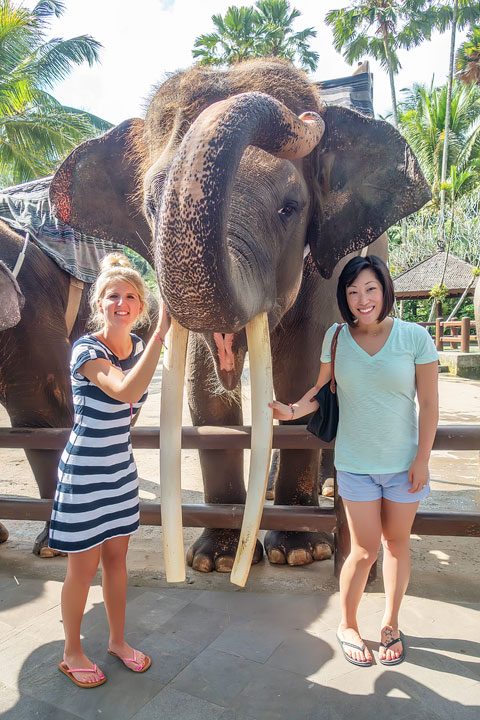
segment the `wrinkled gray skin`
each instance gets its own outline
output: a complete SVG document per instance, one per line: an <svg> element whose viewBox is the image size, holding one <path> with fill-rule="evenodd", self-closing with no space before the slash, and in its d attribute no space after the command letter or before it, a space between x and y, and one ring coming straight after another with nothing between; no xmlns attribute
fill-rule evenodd
<svg viewBox="0 0 480 720"><path fill-rule="evenodd" d="M70 345L68 340L64 317L68 300L69 276L63 271L33 243L29 243L25 259L17 279L20 296L13 280L6 272L2 272L0 317L0 402L9 414L12 427L71 427L73 420L69 367ZM53 499L56 485L60 451L25 450L42 498ZM8 269L13 269L23 245L23 238L0 221L0 258ZM78 317L72 332L72 341L80 336L88 316L87 292L84 291ZM34 551L38 554L46 544L47 534L45 528L36 540ZM9 534L5 532L0 535L5 540Z"/></svg>
<svg viewBox="0 0 480 720"><path fill-rule="evenodd" d="M188 355L188 391L192 419L195 425L243 425L241 406L231 401L230 392L238 387L246 349L245 326L258 312L269 314L275 394L283 402L299 398L316 380L323 334L335 318L336 263L379 237L387 227L421 207L429 198L427 185L409 148L390 124L367 119L347 109L322 106L316 89L303 74L284 62L265 60L238 65L227 71L196 68L168 79L153 96L145 119L126 122L99 140L79 146L63 164L52 184L51 198L62 220L88 233L116 240L121 232L125 242L138 247L138 237L145 238L145 218L153 234L156 265L162 294L172 315L191 331ZM282 505L317 505L319 451L281 451L274 503ZM242 451L200 451L207 503L243 503L245 499ZM331 554L324 536L308 533L268 532L264 543L272 563L306 564ZM187 560L196 570L231 570L239 533L208 528L188 551ZM327 126L322 140L306 158L289 160L288 148L298 140L294 118L306 111L319 112ZM262 557L262 546L257 543L254 562ZM308 242L312 251L304 262L303 253ZM211 392L221 385L223 392Z"/></svg>
<svg viewBox="0 0 480 720"><path fill-rule="evenodd" d="M71 343L84 333L90 311L88 302L89 284L85 285L78 314L69 339L65 323L65 315L69 291L69 275L32 242L28 244L25 259L15 282L11 272L23 246L24 238L0 221L0 402L9 414L12 427L20 428L29 427L67 428L73 425L73 410L69 368ZM61 452L56 450L26 450L26 455L36 480L41 498L52 499L56 489L58 464ZM34 552L47 558L57 553L48 549L48 522L35 541ZM0 522L0 543L8 539L8 531Z"/></svg>

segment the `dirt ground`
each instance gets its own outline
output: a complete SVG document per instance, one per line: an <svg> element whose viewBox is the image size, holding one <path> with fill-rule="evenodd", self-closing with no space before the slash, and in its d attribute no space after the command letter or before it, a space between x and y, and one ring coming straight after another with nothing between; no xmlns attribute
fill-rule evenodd
<svg viewBox="0 0 480 720"><path fill-rule="evenodd" d="M479 538L465 538L412 536L413 570L409 594L436 599L475 602L480 600L478 581L480 574ZM434 452L431 463L432 493L422 506L423 510L480 511L480 455L478 450L467 452ZM5 521L11 536L0 548L0 568L17 576L62 579L65 571L65 559L42 560L30 553L34 539L43 525L37 522ZM325 561L303 568L272 566L265 560L252 569L246 590L270 592L293 590L309 593L317 589L334 590L337 586L331 561ZM164 585L161 528L142 526L131 542L129 554L130 582L135 585ZM441 423L480 423L480 382L451 377L441 374L440 379ZM22 450L0 449L0 494L38 497L36 484ZM158 451L138 450L135 454L140 477L140 496L143 501L158 501L160 496ZM182 453L182 475L183 503L199 503L203 501L202 484L197 452L190 450ZM187 584L196 589L237 589L228 582L230 577L218 573L202 574L187 568ZM161 369L152 381L149 397L138 424L154 426L158 423ZM185 528L184 535L186 549L200 533L199 529ZM244 392L245 424L249 423L249 391L247 386ZM9 426L9 420L4 410L0 407L0 426ZM372 591L382 591L380 578L370 586ZM191 424L185 402L184 407L184 424ZM246 475L248 475L248 452L245 452ZM321 503L332 503L330 499L322 499Z"/></svg>

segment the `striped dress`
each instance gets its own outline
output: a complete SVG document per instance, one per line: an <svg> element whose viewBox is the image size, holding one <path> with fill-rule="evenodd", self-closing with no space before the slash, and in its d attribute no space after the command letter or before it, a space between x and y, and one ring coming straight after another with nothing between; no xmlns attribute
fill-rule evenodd
<svg viewBox="0 0 480 720"><path fill-rule="evenodd" d="M138 476L132 452L130 431L132 415L145 403L147 393L134 405L111 398L78 371L86 361L99 358L106 359L126 373L130 370L143 352L144 346L141 339L132 334L133 353L127 358L121 361L102 342L92 335L84 336L75 342L72 349L71 374L75 418L73 428L59 464L58 481L50 523L49 546L53 549L65 552L78 552L90 549L111 538L129 535L137 529L139 524L139 505Z"/></svg>

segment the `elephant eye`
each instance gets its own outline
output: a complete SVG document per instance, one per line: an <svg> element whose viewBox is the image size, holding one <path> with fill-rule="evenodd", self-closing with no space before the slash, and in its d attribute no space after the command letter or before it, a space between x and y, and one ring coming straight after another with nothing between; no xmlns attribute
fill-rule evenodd
<svg viewBox="0 0 480 720"><path fill-rule="evenodd" d="M278 210L278 213L281 217L285 218L289 218L297 209L297 207L295 203L286 203L283 207Z"/></svg>

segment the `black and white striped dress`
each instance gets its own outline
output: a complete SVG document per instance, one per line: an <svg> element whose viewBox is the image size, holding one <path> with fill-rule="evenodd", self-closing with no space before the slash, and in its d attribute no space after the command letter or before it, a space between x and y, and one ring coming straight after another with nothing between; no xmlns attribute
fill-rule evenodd
<svg viewBox="0 0 480 720"><path fill-rule="evenodd" d="M85 336L74 342L70 367L75 415L73 428L59 464L57 488L51 515L49 547L64 552L78 552L90 549L108 539L132 534L139 526L139 507L138 476L132 452L130 429L132 416L146 400L147 393L134 405L111 398L79 372L79 368L87 361L99 358L106 359L127 373L143 353L143 340L132 334L133 353L127 358L121 361L102 342L92 335Z"/></svg>

